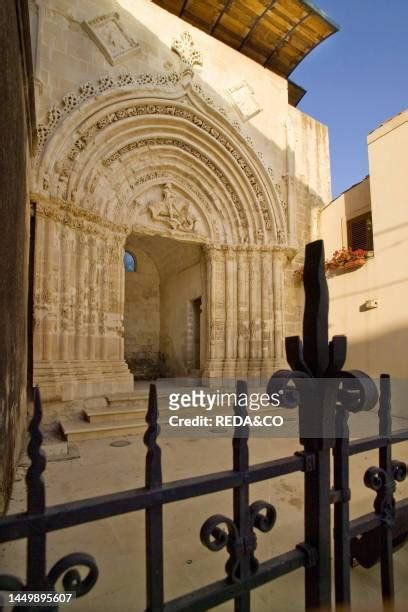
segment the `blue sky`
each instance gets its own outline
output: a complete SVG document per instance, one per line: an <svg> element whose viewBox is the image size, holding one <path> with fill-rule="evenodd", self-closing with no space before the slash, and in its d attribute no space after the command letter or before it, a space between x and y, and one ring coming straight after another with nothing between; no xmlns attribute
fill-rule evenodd
<svg viewBox="0 0 408 612"><path fill-rule="evenodd" d="M291 76L294 81L306 89L307 93L298 108L329 126L330 141L333 197L368 175L367 134L385 120L408 107L408 0L314 0L314 5L321 9L340 26L340 30L309 54Z"/></svg>

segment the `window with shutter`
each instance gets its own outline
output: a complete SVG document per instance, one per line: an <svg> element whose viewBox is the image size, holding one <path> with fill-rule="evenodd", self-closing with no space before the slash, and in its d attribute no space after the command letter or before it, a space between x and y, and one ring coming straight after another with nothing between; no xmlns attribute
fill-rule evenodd
<svg viewBox="0 0 408 612"><path fill-rule="evenodd" d="M363 249L367 251L373 251L372 219L370 210L368 212L347 221L348 246L354 250L359 249Z"/></svg>

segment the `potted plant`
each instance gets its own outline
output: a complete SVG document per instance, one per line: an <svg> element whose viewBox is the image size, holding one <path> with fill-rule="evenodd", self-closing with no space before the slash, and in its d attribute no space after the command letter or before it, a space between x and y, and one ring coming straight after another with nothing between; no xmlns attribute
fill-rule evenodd
<svg viewBox="0 0 408 612"><path fill-rule="evenodd" d="M366 259L369 255L369 252L363 249L354 249L342 247L344 248L335 251L330 259L325 262L325 271L327 275L353 270L361 267L366 263ZM296 281L300 283L303 279L304 267L296 268L293 273Z"/></svg>

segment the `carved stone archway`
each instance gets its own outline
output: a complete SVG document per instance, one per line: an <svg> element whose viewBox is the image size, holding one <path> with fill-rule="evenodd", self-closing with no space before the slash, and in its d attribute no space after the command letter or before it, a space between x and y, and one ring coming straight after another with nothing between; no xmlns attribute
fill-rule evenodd
<svg viewBox="0 0 408 612"><path fill-rule="evenodd" d="M40 127L40 145L36 160L32 198L36 205L35 309L35 381L41 384L46 398L63 399L131 389L133 381L124 361L123 344L123 310L124 276L122 261L126 237L133 232L199 242L206 246L206 290L207 352L203 374L210 380L240 376L261 377L283 360L283 270L287 240L286 219L271 180L260 159L238 130L227 121L226 117L212 106L199 87L183 86L176 77L123 75L116 80L110 77L95 84L84 84L79 93L66 95L63 107L50 110L48 125ZM156 185L163 190L163 201L153 205L145 196Z"/></svg>

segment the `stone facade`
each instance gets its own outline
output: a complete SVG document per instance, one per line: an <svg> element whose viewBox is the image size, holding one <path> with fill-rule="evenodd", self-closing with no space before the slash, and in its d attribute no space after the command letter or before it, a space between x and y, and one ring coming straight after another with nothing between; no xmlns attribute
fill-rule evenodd
<svg viewBox="0 0 408 612"><path fill-rule="evenodd" d="M129 241L154 259L153 238L184 245L189 253L184 270L158 266L160 315L159 351L167 372L177 376L192 370L192 301L201 298L200 371L208 381L247 376L259 380L284 363L283 341L285 333L295 333L299 328L300 292L294 285L292 272L303 252L304 243L316 234L316 211L330 199L327 129L288 104L286 81L146 0L99 1L37 0L31 6L35 30L37 102L39 111L38 146L33 164L31 191L36 213L34 375L47 399L63 399L132 389L133 378L123 357L138 327L128 328L131 294L123 267L123 252ZM200 250L199 262L192 255L191 245Z"/></svg>

